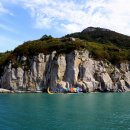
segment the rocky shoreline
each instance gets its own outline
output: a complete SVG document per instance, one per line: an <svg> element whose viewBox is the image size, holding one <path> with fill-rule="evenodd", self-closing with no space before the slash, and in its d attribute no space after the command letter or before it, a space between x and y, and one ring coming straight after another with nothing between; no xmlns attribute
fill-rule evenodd
<svg viewBox="0 0 130 130"><path fill-rule="evenodd" d="M44 93L41 91L20 91L16 90L18 91L11 90L0 88L0 93Z"/></svg>
<svg viewBox="0 0 130 130"><path fill-rule="evenodd" d="M13 93L13 91L6 89L0 88L0 93Z"/></svg>
<svg viewBox="0 0 130 130"><path fill-rule="evenodd" d="M37 93L35 94L41 93L45 94L49 94L51 93L40 91L17 91L11 90L0 88L0 94L4 93L7 94L13 93L16 94L14 93L18 94L27 93L25 94L29 93L27 94L32 93ZM94 92L76 92L78 93L74 92L56 92L50 94L77 94L90 93L107 93L105 91L103 92L96 91ZM116 91L118 92L114 92L115 93L122 93L122 91ZM108 93L113 93L113 92L112 90L111 92ZM123 91L126 92L130 92L130 91Z"/></svg>

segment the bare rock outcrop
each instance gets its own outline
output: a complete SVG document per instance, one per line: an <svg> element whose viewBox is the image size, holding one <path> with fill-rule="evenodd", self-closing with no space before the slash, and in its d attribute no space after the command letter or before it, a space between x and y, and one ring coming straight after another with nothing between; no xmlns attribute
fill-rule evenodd
<svg viewBox="0 0 130 130"><path fill-rule="evenodd" d="M103 61L97 61L89 57L89 52L86 50L80 51L76 51L76 50L66 54L57 54L57 52L52 52L51 54L45 55L41 53L39 55L27 58L28 57L22 56L24 57L18 58L21 60L22 66L15 68L11 65L14 63L9 62L5 67L3 75L0 78L0 86L3 88L12 90L29 91L37 91L45 89L48 87L55 91L60 91L64 92L65 89L72 87L77 87L82 88L84 92L93 92L97 91L104 92L108 91L109 92L120 92L129 91L130 89L130 65L127 63L121 63L120 65L116 66L110 64L110 63ZM29 68L25 70L25 63L28 59L29 63Z"/></svg>

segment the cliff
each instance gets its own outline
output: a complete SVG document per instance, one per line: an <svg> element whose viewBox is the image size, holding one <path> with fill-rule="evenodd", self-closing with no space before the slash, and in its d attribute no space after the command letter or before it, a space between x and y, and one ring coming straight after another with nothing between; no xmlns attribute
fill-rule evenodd
<svg viewBox="0 0 130 130"><path fill-rule="evenodd" d="M85 92L93 92L97 91L104 92L120 92L129 91L130 89L130 64L126 63L122 63L117 66L112 65L110 62L107 62L99 60L95 60L89 56L89 52L87 50L77 51L76 50L70 52L66 54L57 54L57 52L52 52L51 54L45 55L41 53L36 56L30 57L29 62L30 60L30 69L28 70L25 69L24 64L26 62L27 58L24 56L20 57L21 63L22 61L22 66L17 68L13 68L11 62L7 65L5 66L3 76L1 77L0 84L3 88L23 91L37 91L46 89L47 87L51 87L51 90L56 91L64 91L65 89L73 86L82 88Z"/></svg>
<svg viewBox="0 0 130 130"><path fill-rule="evenodd" d="M40 39L32 41L28 41L14 49L12 52L0 53L0 88L2 88L17 91L34 91L32 92L41 91L46 91L48 87L53 91L59 92L66 92L67 88L75 87L76 88L81 88L85 92L124 92L130 90L130 37L115 32L107 29L89 27L80 33L71 34L61 38L53 38L50 36L45 35Z"/></svg>

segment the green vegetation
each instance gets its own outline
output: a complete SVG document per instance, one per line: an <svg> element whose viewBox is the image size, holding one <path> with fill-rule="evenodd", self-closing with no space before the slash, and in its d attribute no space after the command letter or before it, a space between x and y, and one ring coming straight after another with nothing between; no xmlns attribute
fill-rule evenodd
<svg viewBox="0 0 130 130"><path fill-rule="evenodd" d="M38 55L40 53L48 54L52 52L53 51L57 51L59 53L66 53L76 49L85 48L85 43L80 41L80 40L73 41L68 38L59 39L57 38L53 38L49 36L47 39L47 35L44 40L42 36L42 39L31 41L26 42L22 45L18 46L13 52L14 55L19 56L29 56Z"/></svg>
<svg viewBox="0 0 130 130"><path fill-rule="evenodd" d="M9 53L8 51L4 53L0 53L0 74L4 72L3 71L4 66L8 59L10 55L10 51Z"/></svg>
<svg viewBox="0 0 130 130"><path fill-rule="evenodd" d="M89 51L92 57L96 59L104 60L108 60L109 61L113 64L117 64L121 62L123 62L130 61L130 49L123 49L116 46L112 44L99 44L95 42L86 42L86 47Z"/></svg>
<svg viewBox="0 0 130 130"><path fill-rule="evenodd" d="M88 27L94 29L94 31L87 31L88 28L84 30L81 32L70 34L65 36L68 37L73 37L81 39L92 42L96 42L104 44L111 44L111 43L119 47L125 48L127 48L125 47L130 48L130 37L116 32L109 30L101 28Z"/></svg>
<svg viewBox="0 0 130 130"><path fill-rule="evenodd" d="M10 52L6 51L8 52L2 53L0 53L0 66L7 60L10 54Z"/></svg>

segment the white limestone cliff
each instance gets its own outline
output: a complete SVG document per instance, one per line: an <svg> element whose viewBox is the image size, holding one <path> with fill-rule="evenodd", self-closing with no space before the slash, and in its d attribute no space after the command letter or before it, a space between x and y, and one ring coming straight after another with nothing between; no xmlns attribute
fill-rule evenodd
<svg viewBox="0 0 130 130"><path fill-rule="evenodd" d="M24 62L26 62L27 58L25 57L21 57L20 59L23 63L21 67L15 68L14 69L11 62L6 66L5 67L3 75L0 78L0 86L5 89L8 89L24 91L37 91L45 89L50 86L52 90L57 90L58 88L62 88L62 91L72 86L74 87L78 87L82 88L85 92L93 92L97 91L104 92L108 91L109 92L120 92L129 91L130 89L130 64L126 63L123 63L117 66L114 66L108 62L102 61L97 61L89 57L89 52L86 50L82 51L74 51L67 54L57 54L56 52L52 52L52 54L48 55L40 54L37 56L30 57L28 60L30 65L29 69L25 69Z"/></svg>

